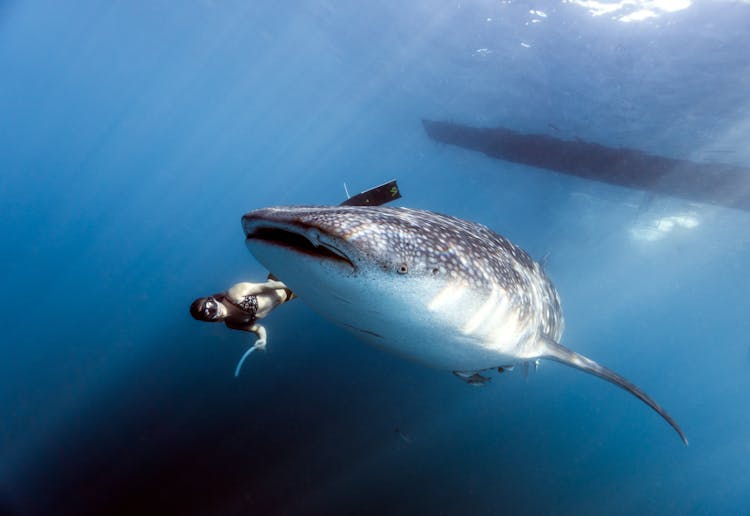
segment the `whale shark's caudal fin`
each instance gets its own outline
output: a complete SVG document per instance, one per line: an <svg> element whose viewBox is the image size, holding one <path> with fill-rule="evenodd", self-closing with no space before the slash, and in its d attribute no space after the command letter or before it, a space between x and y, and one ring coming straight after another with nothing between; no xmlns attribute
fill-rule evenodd
<svg viewBox="0 0 750 516"><path fill-rule="evenodd" d="M548 358L597 376L618 386L636 396L659 414L672 426L686 445L688 441L681 429L674 419L658 404L648 395L638 387L620 375L584 356L573 351L546 337L539 337L544 346L543 358Z"/></svg>

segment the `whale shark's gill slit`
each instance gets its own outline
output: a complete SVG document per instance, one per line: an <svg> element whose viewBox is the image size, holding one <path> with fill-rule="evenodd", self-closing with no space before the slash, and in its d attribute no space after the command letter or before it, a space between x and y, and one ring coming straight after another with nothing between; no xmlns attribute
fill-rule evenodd
<svg viewBox="0 0 750 516"><path fill-rule="evenodd" d="M330 244L319 243L315 244L302 234L284 229L271 227L258 227L251 233L246 236L248 240L258 240L291 249L297 252L321 258L345 263L355 269L354 264L340 251Z"/></svg>

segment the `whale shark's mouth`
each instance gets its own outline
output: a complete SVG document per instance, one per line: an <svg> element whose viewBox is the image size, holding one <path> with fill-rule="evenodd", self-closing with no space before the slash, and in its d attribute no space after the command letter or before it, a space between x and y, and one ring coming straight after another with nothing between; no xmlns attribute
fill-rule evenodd
<svg viewBox="0 0 750 516"><path fill-rule="evenodd" d="M321 240L321 232L315 228L295 227L283 227L272 225L264 225L256 220L250 227L246 227L246 237L248 241L252 240L261 241L268 244L289 249L295 252L323 260L332 261L342 263L356 269L352 260L340 249L329 242Z"/></svg>

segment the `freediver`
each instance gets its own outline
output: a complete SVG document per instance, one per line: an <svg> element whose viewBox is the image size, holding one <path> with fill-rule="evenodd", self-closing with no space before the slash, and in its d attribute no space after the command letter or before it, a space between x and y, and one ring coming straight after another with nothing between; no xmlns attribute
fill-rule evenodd
<svg viewBox="0 0 750 516"><path fill-rule="evenodd" d="M277 307L289 301L295 297L291 290L283 283L270 274L268 280L263 283L240 282L234 285L224 292L214 294L210 296L196 299L190 306L190 313L196 320L208 322L224 322L227 328L255 333L257 339L241 358L235 370L235 376L238 376L244 360L256 349L265 350L267 334L265 328L256 321L265 317Z"/></svg>

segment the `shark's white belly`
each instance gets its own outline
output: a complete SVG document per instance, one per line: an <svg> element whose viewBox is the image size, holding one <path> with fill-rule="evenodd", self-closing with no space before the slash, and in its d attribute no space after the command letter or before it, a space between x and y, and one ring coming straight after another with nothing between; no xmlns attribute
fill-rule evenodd
<svg viewBox="0 0 750 516"><path fill-rule="evenodd" d="M515 363L534 356L534 330L528 325L520 324L518 315L500 290L479 293L467 286L426 280L411 279L407 281L382 281L382 276L360 273L355 281L344 276L340 281L331 280L337 276L317 262L308 267L299 264L286 270L273 270L297 295L315 311L370 344L434 368L453 371L476 371Z"/></svg>

